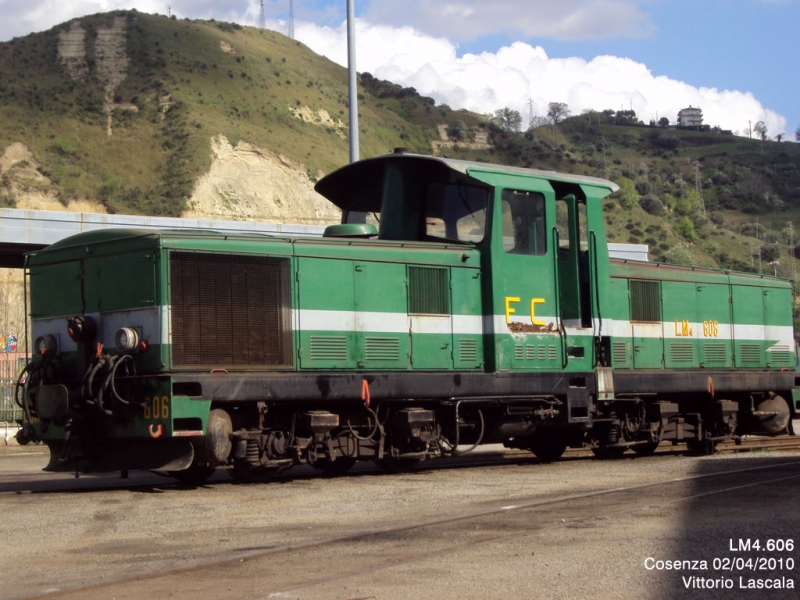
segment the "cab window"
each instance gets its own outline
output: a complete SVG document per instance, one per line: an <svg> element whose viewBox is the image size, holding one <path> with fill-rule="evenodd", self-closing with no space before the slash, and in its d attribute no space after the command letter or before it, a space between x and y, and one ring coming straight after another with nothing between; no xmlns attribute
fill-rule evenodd
<svg viewBox="0 0 800 600"><path fill-rule="evenodd" d="M547 249L546 236L545 207L545 200L543 195L539 193L505 189L502 193L501 199L502 205L503 245L506 252L512 254L535 255L540 256L546 254Z"/></svg>
<svg viewBox="0 0 800 600"><path fill-rule="evenodd" d="M489 194L486 188L459 183L435 184L430 186L425 207L425 236L433 238L456 241L477 243L483 240L485 234L486 216Z"/></svg>

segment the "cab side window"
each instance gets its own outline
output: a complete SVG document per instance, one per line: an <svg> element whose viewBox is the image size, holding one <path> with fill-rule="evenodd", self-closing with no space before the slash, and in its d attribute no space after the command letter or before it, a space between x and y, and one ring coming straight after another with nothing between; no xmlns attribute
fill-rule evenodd
<svg viewBox="0 0 800 600"><path fill-rule="evenodd" d="M545 199L541 193L512 190L507 189L502 191L501 198L502 206L503 245L506 252L512 254L534 255L541 256L547 253L545 213Z"/></svg>

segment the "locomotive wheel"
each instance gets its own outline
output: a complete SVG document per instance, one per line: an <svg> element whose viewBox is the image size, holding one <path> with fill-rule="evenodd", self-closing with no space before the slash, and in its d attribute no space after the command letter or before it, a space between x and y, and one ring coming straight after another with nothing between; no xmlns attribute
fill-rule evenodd
<svg viewBox="0 0 800 600"><path fill-rule="evenodd" d="M216 467L210 466L203 466L195 464L191 464L187 469L179 471L171 471L168 473L182 485L191 486L201 486L214 472Z"/></svg>
<svg viewBox="0 0 800 600"><path fill-rule="evenodd" d="M337 457L335 461L325 460L319 460L312 465L327 476L340 476L346 474L356 463L356 459L352 457Z"/></svg>
<svg viewBox="0 0 800 600"><path fill-rule="evenodd" d="M767 413L757 417L760 433L768 435L777 435L783 433L788 433L791 421L791 414L788 404L784 398L779 395L771 394L769 398L760 402L756 408L757 413Z"/></svg>
<svg viewBox="0 0 800 600"><path fill-rule="evenodd" d="M538 458L544 462L551 462L557 460L562 456L568 444L555 433L548 430L545 430L534 435L528 447L534 454Z"/></svg>
<svg viewBox="0 0 800 600"><path fill-rule="evenodd" d="M632 446L632 450L639 456L648 456L653 454L659 445L659 441L652 441L645 444Z"/></svg>
<svg viewBox="0 0 800 600"><path fill-rule="evenodd" d="M627 448L625 447L614 447L602 446L600 447L596 447L591 449L594 456L600 459L617 459L621 457L625 452Z"/></svg>

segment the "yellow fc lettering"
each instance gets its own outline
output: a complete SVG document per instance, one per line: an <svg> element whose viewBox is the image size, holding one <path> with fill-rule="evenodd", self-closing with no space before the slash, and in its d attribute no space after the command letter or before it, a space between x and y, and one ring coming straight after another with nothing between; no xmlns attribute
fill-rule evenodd
<svg viewBox="0 0 800 600"><path fill-rule="evenodd" d="M517 313L515 309L511 307L511 303L520 303L520 297L505 297L505 312L506 324L510 324L511 320L509 315Z"/></svg>
<svg viewBox="0 0 800 600"><path fill-rule="evenodd" d="M532 298L530 304L530 311L531 321L533 325L541 326L545 326L546 322L543 320L537 320L535 316L535 304L545 304L545 298Z"/></svg>

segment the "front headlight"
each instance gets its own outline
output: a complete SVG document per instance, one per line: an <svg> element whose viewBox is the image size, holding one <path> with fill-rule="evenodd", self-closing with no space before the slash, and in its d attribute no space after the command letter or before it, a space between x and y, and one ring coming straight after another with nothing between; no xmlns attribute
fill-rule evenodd
<svg viewBox="0 0 800 600"><path fill-rule="evenodd" d="M56 354L58 350L58 342L56 336L52 335L44 335L37 338L34 343L34 350L36 354L42 357Z"/></svg>
<svg viewBox="0 0 800 600"><path fill-rule="evenodd" d="M142 349L139 332L135 329L131 327L120 327L115 334L115 344L120 353L130 353L137 352Z"/></svg>

